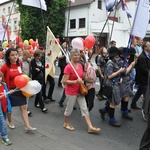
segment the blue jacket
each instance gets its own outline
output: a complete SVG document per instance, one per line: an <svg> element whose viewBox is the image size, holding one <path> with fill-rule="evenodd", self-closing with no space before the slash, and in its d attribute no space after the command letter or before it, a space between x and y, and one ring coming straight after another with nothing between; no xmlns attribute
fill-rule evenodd
<svg viewBox="0 0 150 150"><path fill-rule="evenodd" d="M6 92L6 96L8 106L7 107L7 112L12 112L12 109L10 101L9 96L7 93L8 93L8 89L6 83L2 82L2 86L3 85ZM1 101L0 103L0 115L2 115L3 114L1 106Z"/></svg>

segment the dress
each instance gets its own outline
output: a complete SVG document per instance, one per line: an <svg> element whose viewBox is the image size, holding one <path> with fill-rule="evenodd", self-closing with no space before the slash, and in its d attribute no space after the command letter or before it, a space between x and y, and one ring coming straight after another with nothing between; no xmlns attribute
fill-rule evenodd
<svg viewBox="0 0 150 150"><path fill-rule="evenodd" d="M120 85L120 90L121 98L127 97L133 95L131 88L130 81L130 77L128 73L127 75L124 73L121 74L122 82ZM119 67L121 68L123 66L123 62L124 64L125 70L128 66L129 66L127 61L125 61L125 64L124 61L123 57L122 59L121 57L118 62Z"/></svg>
<svg viewBox="0 0 150 150"><path fill-rule="evenodd" d="M113 91L112 98L109 99L110 102L116 104L114 105L118 105L119 104L121 100L120 89L120 84L118 84L118 83L120 79L120 75L117 75L117 76L111 79L109 79L107 78L106 81L106 85L108 85L113 87ZM107 77L115 72L119 70L120 68L117 63L115 63L111 60L109 60L106 65L105 76Z"/></svg>

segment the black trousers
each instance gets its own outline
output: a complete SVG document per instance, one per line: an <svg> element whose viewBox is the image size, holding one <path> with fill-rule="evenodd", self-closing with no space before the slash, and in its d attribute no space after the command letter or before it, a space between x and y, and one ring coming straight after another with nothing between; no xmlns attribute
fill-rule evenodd
<svg viewBox="0 0 150 150"><path fill-rule="evenodd" d="M89 109L90 112L94 106L95 90L95 88L92 88L88 90L88 94L86 95L85 96L86 101L88 109Z"/></svg>
<svg viewBox="0 0 150 150"><path fill-rule="evenodd" d="M41 109L42 110L43 110L45 106L42 98L42 91L40 91L40 92L36 94L34 104L36 107L38 103L39 104ZM42 86L43 84L43 79L39 79L38 81Z"/></svg>
<svg viewBox="0 0 150 150"><path fill-rule="evenodd" d="M66 67L60 67L60 73L58 81L58 86L61 85L61 81L64 74L64 68Z"/></svg>
<svg viewBox="0 0 150 150"><path fill-rule="evenodd" d="M49 81L49 87L50 85L48 92L48 97L46 98L51 99L52 99L52 95L54 90L55 84L54 78L52 76L48 75L47 78L48 83Z"/></svg>
<svg viewBox="0 0 150 150"><path fill-rule="evenodd" d="M138 150L150 150L150 116L149 114L147 128L146 129L141 140L140 145L140 149Z"/></svg>
<svg viewBox="0 0 150 150"><path fill-rule="evenodd" d="M99 77L100 87L100 91L99 89L98 95L103 96L103 80L104 82L103 78Z"/></svg>

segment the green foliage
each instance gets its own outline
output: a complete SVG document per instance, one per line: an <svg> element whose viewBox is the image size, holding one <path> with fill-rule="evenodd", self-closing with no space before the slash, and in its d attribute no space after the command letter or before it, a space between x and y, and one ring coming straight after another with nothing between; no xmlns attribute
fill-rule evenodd
<svg viewBox="0 0 150 150"><path fill-rule="evenodd" d="M21 14L20 17L20 26L22 31L21 32L21 36L23 40L27 40L31 38L35 40L37 37L38 39L40 44L44 44L46 40L46 36L47 26L49 26L55 36L61 36L65 26L65 9L67 5L68 0L46 0L47 5L48 3L47 11L42 10L38 8L22 5L20 0L17 0L17 4L19 5L19 10Z"/></svg>

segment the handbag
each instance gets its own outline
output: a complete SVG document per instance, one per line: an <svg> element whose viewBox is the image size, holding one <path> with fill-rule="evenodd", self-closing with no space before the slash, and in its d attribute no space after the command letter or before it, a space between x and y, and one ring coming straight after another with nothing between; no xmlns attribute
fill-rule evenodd
<svg viewBox="0 0 150 150"><path fill-rule="evenodd" d="M104 85L103 90L103 96L104 94L107 98L111 98L113 93L113 87L108 85Z"/></svg>
<svg viewBox="0 0 150 150"><path fill-rule="evenodd" d="M85 95L88 94L88 89L85 85L84 83L80 83L79 87L79 91L81 95Z"/></svg>
<svg viewBox="0 0 150 150"><path fill-rule="evenodd" d="M106 83L108 78L106 77L108 76L104 76L104 78L102 83L103 91L102 89L103 96L104 94L107 98L111 98L113 93L113 86L109 85L106 84L108 83Z"/></svg>

